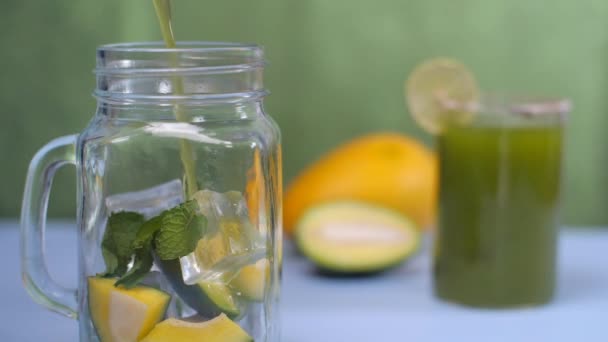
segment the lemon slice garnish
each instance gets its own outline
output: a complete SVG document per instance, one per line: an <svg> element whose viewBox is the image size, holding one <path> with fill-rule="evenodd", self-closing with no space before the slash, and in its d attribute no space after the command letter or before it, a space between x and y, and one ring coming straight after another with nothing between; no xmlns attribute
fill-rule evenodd
<svg viewBox="0 0 608 342"><path fill-rule="evenodd" d="M412 116L421 127L431 134L440 134L449 124L465 124L471 120L480 95L475 79L470 71L460 62L446 58L436 58L424 62L416 67L405 82L405 94L408 107Z"/></svg>

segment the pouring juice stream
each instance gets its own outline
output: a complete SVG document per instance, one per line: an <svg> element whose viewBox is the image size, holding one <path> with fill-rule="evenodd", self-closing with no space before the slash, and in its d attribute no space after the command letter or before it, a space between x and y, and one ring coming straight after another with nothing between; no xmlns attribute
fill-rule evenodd
<svg viewBox="0 0 608 342"><path fill-rule="evenodd" d="M188 140L182 139L180 142L180 158L184 167L185 177L185 192L186 198L190 198L198 189L192 147ZM176 48L176 41L173 32L171 22L171 0L152 0L155 8L164 42L167 48ZM183 86L183 82L180 76L173 77L174 95L180 95L184 93ZM174 113L177 120L185 123L187 120L182 107L176 103L174 109ZM174 66L178 67L178 62L175 58L172 62Z"/></svg>

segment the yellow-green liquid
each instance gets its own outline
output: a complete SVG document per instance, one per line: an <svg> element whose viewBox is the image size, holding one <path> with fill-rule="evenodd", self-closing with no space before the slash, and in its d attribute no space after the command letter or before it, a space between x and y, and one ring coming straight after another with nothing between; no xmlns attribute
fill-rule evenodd
<svg viewBox="0 0 608 342"><path fill-rule="evenodd" d="M193 150L189 141L185 140L180 140L180 156L184 170L185 194L188 199L198 190L194 160ZM163 39L167 48L176 48L176 42L172 27L171 0L153 0ZM183 84L180 77L174 77L173 84L175 89L174 93L177 95L183 94ZM179 104L176 104L174 110L175 116L178 121L187 121ZM178 66L178 60L173 61L174 66Z"/></svg>
<svg viewBox="0 0 608 342"><path fill-rule="evenodd" d="M557 222L562 156L562 127L558 124L539 126L483 126L451 127L437 140L440 163L440 216L434 268L435 290L439 297L462 304L484 307L502 307L541 304L551 300L555 285Z"/></svg>

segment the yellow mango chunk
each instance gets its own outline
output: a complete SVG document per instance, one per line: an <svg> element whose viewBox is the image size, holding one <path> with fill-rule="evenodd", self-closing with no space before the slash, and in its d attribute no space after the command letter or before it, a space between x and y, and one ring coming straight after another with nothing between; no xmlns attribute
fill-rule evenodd
<svg viewBox="0 0 608 342"><path fill-rule="evenodd" d="M157 322L163 318L170 299L169 295L159 290L150 287L140 286L130 289L113 286L117 279L111 278L89 277L88 282L89 309L91 318L101 341L106 342L135 342L140 340L150 332Z"/></svg>
<svg viewBox="0 0 608 342"><path fill-rule="evenodd" d="M240 342L253 342L253 338L246 333L240 326L229 319L225 314L221 314L213 319L205 322L194 323L171 318L165 320L155 326L152 330L141 342Z"/></svg>

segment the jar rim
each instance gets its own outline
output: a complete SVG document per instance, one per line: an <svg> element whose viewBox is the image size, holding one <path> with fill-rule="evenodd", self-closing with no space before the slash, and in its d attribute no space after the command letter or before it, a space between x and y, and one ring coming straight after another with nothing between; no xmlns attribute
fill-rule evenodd
<svg viewBox="0 0 608 342"><path fill-rule="evenodd" d="M485 115L518 115L526 117L553 116L565 116L573 109L572 101L568 98L555 97L531 95L523 95L518 93L498 92L482 92L476 100L468 102L460 102L444 98L438 98L438 100L443 107L449 110L453 110L476 113L482 113Z"/></svg>
<svg viewBox="0 0 608 342"><path fill-rule="evenodd" d="M137 42L115 43L101 45L97 49L98 52L135 52L144 53L148 52L153 53L197 52L224 51L249 51L262 52L262 47L256 44L250 43L224 42L202 41L180 41L176 42L177 48L166 48L164 43L161 41L153 41L151 42Z"/></svg>
<svg viewBox="0 0 608 342"><path fill-rule="evenodd" d="M528 116L551 115L558 115L556 116L567 115L572 109L572 101L568 98L537 95L528 95L517 93L491 92L483 92L478 103L478 111L485 112L489 114L511 114Z"/></svg>
<svg viewBox="0 0 608 342"><path fill-rule="evenodd" d="M263 85L263 71L265 64L263 47L255 44L225 42L183 41L177 42L177 48L166 48L162 41L140 42L118 43L104 45L97 47L97 62L94 72L97 76L97 85L94 96L107 102L116 101L123 103L127 101L141 102L148 101L154 102L173 101L213 101L226 102L231 100L246 101L258 99L268 94Z"/></svg>
<svg viewBox="0 0 608 342"><path fill-rule="evenodd" d="M145 75L178 74L182 75L193 74L210 74L232 72L241 72L265 67L264 52L262 47L256 44L223 42L191 41L179 41L176 48L166 48L162 40L152 42L133 42L102 45L97 48L97 61L94 73L98 75L129 75L138 74ZM172 65L167 61L177 61L177 65Z"/></svg>

